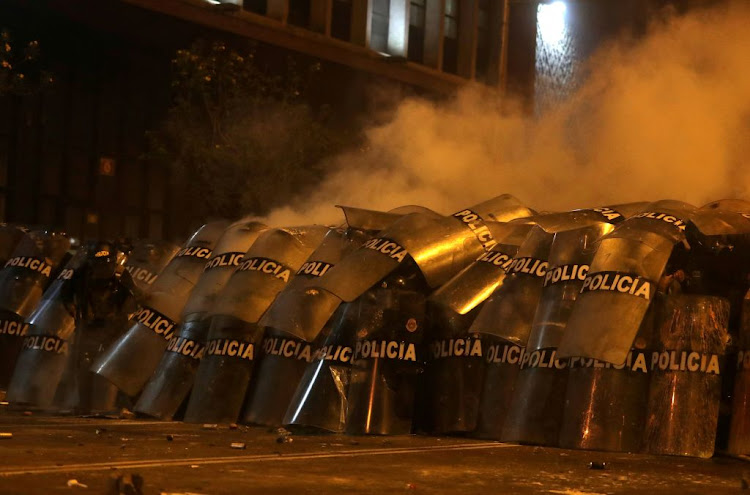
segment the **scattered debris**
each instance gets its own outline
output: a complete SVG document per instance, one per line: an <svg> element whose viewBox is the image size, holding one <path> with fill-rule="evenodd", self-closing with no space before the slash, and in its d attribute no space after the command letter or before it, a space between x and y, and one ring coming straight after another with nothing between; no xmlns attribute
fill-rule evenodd
<svg viewBox="0 0 750 495"><path fill-rule="evenodd" d="M166 436L166 440L170 442L174 440L174 436L171 434L167 434Z"/></svg>
<svg viewBox="0 0 750 495"><path fill-rule="evenodd" d="M416 484L412 483L407 483L406 486L407 489L410 490L416 490Z"/></svg>
<svg viewBox="0 0 750 495"><path fill-rule="evenodd" d="M111 476L106 495L143 495L143 478L138 474L122 474L118 476L114 475Z"/></svg>
<svg viewBox="0 0 750 495"><path fill-rule="evenodd" d="M235 442L231 443L231 448L234 449L245 450L246 448L246 444L242 442Z"/></svg>
<svg viewBox="0 0 750 495"><path fill-rule="evenodd" d="M199 468L199 465L195 464L194 464L190 466L192 469Z"/></svg>
<svg viewBox="0 0 750 495"><path fill-rule="evenodd" d="M25 416L32 416L33 414L33 412L31 411L24 411L23 414Z"/></svg>
<svg viewBox="0 0 750 495"><path fill-rule="evenodd" d="M122 408L119 414L119 419L131 419L135 418L135 413L134 413L126 408Z"/></svg>
<svg viewBox="0 0 750 495"><path fill-rule="evenodd" d="M229 429L231 430L235 430L238 429L238 425L236 423L232 423L229 425Z"/></svg>
<svg viewBox="0 0 750 495"><path fill-rule="evenodd" d="M207 430L214 430L218 428L218 424L203 424L202 427L202 429Z"/></svg>
<svg viewBox="0 0 750 495"><path fill-rule="evenodd" d="M592 461L588 464L589 469L596 470L602 470L606 469L607 463L602 461Z"/></svg>
<svg viewBox="0 0 750 495"><path fill-rule="evenodd" d="M204 495L206 494L202 494L193 492L160 492L160 495Z"/></svg>
<svg viewBox="0 0 750 495"><path fill-rule="evenodd" d="M5 432L0 432L0 439L12 439L13 437L13 433Z"/></svg>
<svg viewBox="0 0 750 495"><path fill-rule="evenodd" d="M276 443L289 443L293 442L292 433L288 430L282 427L276 429L277 436Z"/></svg>
<svg viewBox="0 0 750 495"><path fill-rule="evenodd" d="M67 482L67 486L69 487L88 488L88 485L78 482L78 480L74 479L69 479Z"/></svg>
<svg viewBox="0 0 750 495"><path fill-rule="evenodd" d="M95 434L97 435L101 435L103 433L107 431L107 429L105 428L98 428L95 430Z"/></svg>

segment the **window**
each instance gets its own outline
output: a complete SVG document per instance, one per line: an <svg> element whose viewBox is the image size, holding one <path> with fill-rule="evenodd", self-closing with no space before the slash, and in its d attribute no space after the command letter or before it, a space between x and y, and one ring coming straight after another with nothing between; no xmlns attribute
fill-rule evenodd
<svg viewBox="0 0 750 495"><path fill-rule="evenodd" d="M479 0L478 7L476 61L476 80L485 81L488 73L491 49L490 36L490 0Z"/></svg>
<svg viewBox="0 0 750 495"><path fill-rule="evenodd" d="M310 10L310 0L290 0L289 5L288 24L309 28Z"/></svg>
<svg viewBox="0 0 750 495"><path fill-rule="evenodd" d="M372 10L371 33L370 48L377 51L383 52L387 52L388 31L390 4L390 0L372 0Z"/></svg>
<svg viewBox="0 0 750 495"><path fill-rule="evenodd" d="M331 33L331 37L339 39L349 41L351 37L351 25L352 7L351 0L334 0L332 6Z"/></svg>
<svg viewBox="0 0 750 495"><path fill-rule="evenodd" d="M244 0L243 5L244 10L259 14L265 15L266 11L266 0Z"/></svg>
<svg viewBox="0 0 750 495"><path fill-rule="evenodd" d="M458 49L458 0L445 0L444 29L443 71L451 73L457 73Z"/></svg>
<svg viewBox="0 0 750 495"><path fill-rule="evenodd" d="M424 47L425 23L426 12L425 11L425 4L426 0L413 0L410 2L409 21L408 60L420 63L423 61Z"/></svg>

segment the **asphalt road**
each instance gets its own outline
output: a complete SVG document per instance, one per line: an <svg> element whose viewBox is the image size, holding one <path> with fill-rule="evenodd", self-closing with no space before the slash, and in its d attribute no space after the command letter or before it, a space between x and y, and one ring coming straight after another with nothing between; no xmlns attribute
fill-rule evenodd
<svg viewBox="0 0 750 495"><path fill-rule="evenodd" d="M0 494L108 494L119 475L142 477L144 494L321 493L543 493L564 495L638 493L663 494L742 493L744 479L750 482L750 461L719 456L706 460L692 458L588 452L514 445L459 438L416 436L383 437L307 436L291 435L292 442L280 443L276 429L219 426L213 428L176 422L53 417L34 414L30 416L2 411L0 415L0 433L12 433L12 438L0 439ZM590 463L606 463L605 469L591 469ZM244 443L244 449L231 446Z"/></svg>

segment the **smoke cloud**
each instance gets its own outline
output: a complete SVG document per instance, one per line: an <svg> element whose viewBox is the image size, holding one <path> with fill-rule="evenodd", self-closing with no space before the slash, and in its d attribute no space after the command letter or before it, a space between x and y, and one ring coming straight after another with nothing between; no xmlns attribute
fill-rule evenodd
<svg viewBox="0 0 750 495"><path fill-rule="evenodd" d="M270 224L339 223L342 217L333 207L334 203L383 210L406 204L421 204L446 214L507 191L537 210L558 210L642 200L677 199L700 205L719 198L736 197L748 199L750 170L750 5L739 1L727 6L659 22L644 39L637 42L623 40L604 47L587 62L588 79L565 100L536 118L501 108L499 95L475 86L465 88L451 101L439 104L419 99L409 99L400 104L391 120L367 131L367 148L337 157L333 171L314 192L270 214L267 220Z"/></svg>

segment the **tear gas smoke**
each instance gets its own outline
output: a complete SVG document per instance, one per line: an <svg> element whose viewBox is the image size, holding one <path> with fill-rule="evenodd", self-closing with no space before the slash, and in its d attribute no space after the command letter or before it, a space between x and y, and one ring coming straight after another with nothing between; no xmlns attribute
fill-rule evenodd
<svg viewBox="0 0 750 495"><path fill-rule="evenodd" d="M313 193L271 213L267 221L273 225L307 222L339 222L341 217L332 206L336 203L385 210L404 204L421 204L445 213L508 191L535 209L550 210L665 198L679 199L697 204L724 197L748 197L750 169L750 37L750 4L739 2L653 24L647 37L636 42L624 40L605 46L587 62L589 78L563 102L536 118L499 108L500 97L488 89L475 86L465 88L450 102L437 103L411 98L400 104L391 121L367 131L367 147L336 158L336 167Z"/></svg>

